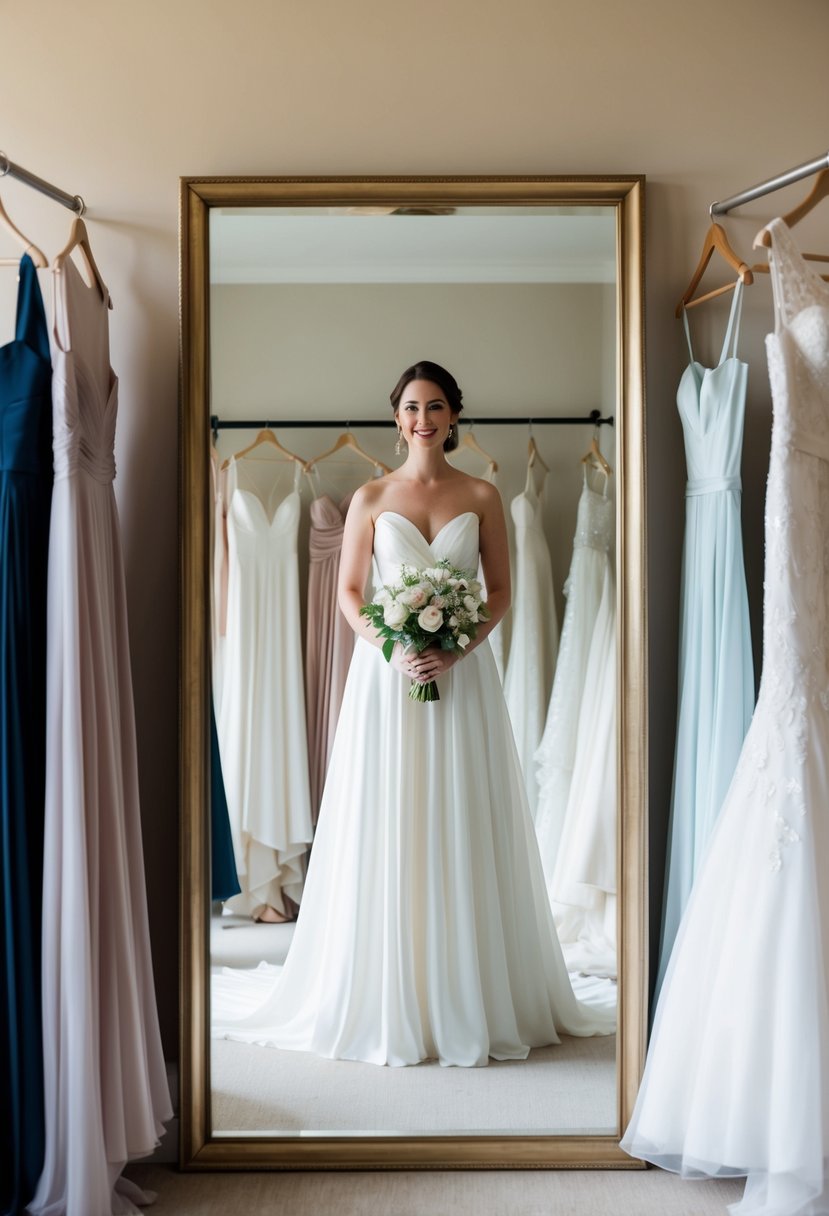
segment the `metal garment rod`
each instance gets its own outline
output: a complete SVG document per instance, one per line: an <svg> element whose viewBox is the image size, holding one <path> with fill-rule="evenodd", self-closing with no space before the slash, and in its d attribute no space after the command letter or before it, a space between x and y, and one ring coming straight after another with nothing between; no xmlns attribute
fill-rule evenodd
<svg viewBox="0 0 829 1216"><path fill-rule="evenodd" d="M49 183L9 160L5 153L0 152L0 176L10 176L21 181L78 214L83 215L86 209L84 201L80 195L71 195Z"/></svg>
<svg viewBox="0 0 829 1216"><path fill-rule="evenodd" d="M343 427L347 429L362 428L382 428L391 426L391 419L381 420L346 420L342 418L331 420L303 420L274 418L254 420L221 419L216 415L211 415L211 430L230 429L261 429L271 427L275 429L294 428L328 428ZM476 419L461 418L462 423L468 426L513 425L531 426L542 425L614 425L614 416L602 417L597 409L586 416L566 417L483 417Z"/></svg>
<svg viewBox="0 0 829 1216"><path fill-rule="evenodd" d="M800 165L731 197L723 201L712 203L709 209L711 217L724 214L737 207L817 173L824 168L829 168L829 152L811 161Z"/></svg>

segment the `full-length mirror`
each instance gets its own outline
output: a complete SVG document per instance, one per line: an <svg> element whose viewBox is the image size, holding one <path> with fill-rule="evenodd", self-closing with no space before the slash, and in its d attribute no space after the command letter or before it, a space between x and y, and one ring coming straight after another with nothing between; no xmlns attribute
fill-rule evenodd
<svg viewBox="0 0 829 1216"><path fill-rule="evenodd" d="M439 179L185 180L182 184L182 1156L185 1163L295 1165L628 1164L617 1143L638 1082L644 1039L644 608L641 179Z"/></svg>

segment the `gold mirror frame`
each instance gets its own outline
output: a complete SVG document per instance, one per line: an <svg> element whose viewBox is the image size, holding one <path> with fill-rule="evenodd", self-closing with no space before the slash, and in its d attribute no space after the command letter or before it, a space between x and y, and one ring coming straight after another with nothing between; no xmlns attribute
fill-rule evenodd
<svg viewBox="0 0 829 1216"><path fill-rule="evenodd" d="M617 1141L629 1121L644 1063L647 1020L647 683L644 350L644 176L570 178L557 176L493 177L233 177L181 178L180 197L180 797L180 1165L188 1169L613 1168L641 1166L622 1152ZM209 1007L209 742L208 500L210 423L209 212L211 207L347 206L389 204L418 206L585 205L614 207L617 221L617 532L619 652L618 774L619 984L617 1043L617 1135L554 1135L299 1136L274 1139L261 1134L213 1135L211 1123Z"/></svg>

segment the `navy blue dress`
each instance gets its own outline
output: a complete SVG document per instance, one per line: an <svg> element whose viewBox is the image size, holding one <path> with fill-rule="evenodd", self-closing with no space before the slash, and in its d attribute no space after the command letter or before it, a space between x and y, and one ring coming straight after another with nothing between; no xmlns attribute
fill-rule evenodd
<svg viewBox="0 0 829 1216"><path fill-rule="evenodd" d="M44 1142L40 988L45 747L46 578L52 474L51 369L48 330L36 269L28 254L20 262L15 339L0 347L0 897L3 915L0 933L0 1134L0 1209L4 1215L20 1213L33 1196L43 1161Z"/></svg>

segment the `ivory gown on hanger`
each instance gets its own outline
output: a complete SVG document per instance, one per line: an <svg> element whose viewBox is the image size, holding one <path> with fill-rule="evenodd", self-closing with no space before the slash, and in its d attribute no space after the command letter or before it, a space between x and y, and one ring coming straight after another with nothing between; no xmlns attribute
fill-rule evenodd
<svg viewBox="0 0 829 1216"><path fill-rule="evenodd" d="M754 682L740 512L741 491L740 470L748 365L736 357L744 285L738 281L719 363L714 369L703 368L693 357L687 312L682 312L690 358L679 385L676 401L683 427L688 475L686 491L686 527L683 551L679 653L679 697L666 881L657 990L661 986L683 910L739 757L754 707Z"/></svg>
<svg viewBox="0 0 829 1216"><path fill-rule="evenodd" d="M576 730L572 772L562 832L549 885L555 922L569 971L614 978L617 973L616 898L617 770L616 713L617 700L616 589L614 566L611 557L614 518L612 508L606 501L601 504L603 534L609 546L602 564L601 593L587 653Z"/></svg>
<svg viewBox="0 0 829 1216"><path fill-rule="evenodd" d="M610 554L614 545L614 505L607 493L607 478L603 472L584 468L582 493L579 500L571 566L565 585L566 604L555 675L542 739L536 754L538 789L536 832L550 898L554 899L554 874L568 803L579 737L579 723L582 703L587 687L587 670L592 639L609 570Z"/></svg>
<svg viewBox="0 0 829 1216"><path fill-rule="evenodd" d="M108 296L96 283L88 287L69 257L55 280L53 371L54 482L49 553L47 619L47 753L43 887L43 1015L46 1145L44 1166L30 1211L38 1216L98 1216L137 1211L128 1198L148 1198L119 1176L127 1160L151 1153L172 1114L157 1017L147 918L125 583L113 483L117 380L109 365Z"/></svg>
<svg viewBox="0 0 829 1216"><path fill-rule="evenodd" d="M825 1173L829 1150L829 566L829 287L805 264L783 220L769 224L776 326L766 340L774 410L765 520L766 555L762 678L758 702L736 769L683 918L658 1002L643 1083L622 1146L633 1155L689 1176L748 1175L744 1199L731 1210L743 1216L815 1216L829 1212Z"/></svg>
<svg viewBox="0 0 829 1216"><path fill-rule="evenodd" d="M381 650L359 637L355 645L296 932L284 967L214 976L213 1030L216 1035L338 1058L401 1066L436 1057L444 1065L483 1066L490 1059L524 1059L532 1047L559 1042L560 1034L588 1035L613 1031L614 1011L588 1007L575 999L552 922L519 764L498 674L486 640L439 680L440 701L424 705L408 698L409 680L385 663ZM374 555L381 582L393 581L401 561L427 568L443 557L474 573L479 563L477 515L466 511L446 523L430 544L408 517L384 510L375 522Z"/></svg>
<svg viewBox="0 0 829 1216"><path fill-rule="evenodd" d="M550 553L543 526L543 489L548 474L544 473L540 491L536 489L533 467L528 464L525 489L511 501L510 508L515 531L515 583L512 608L512 635L504 682L504 691L523 773L531 814L536 815L538 793L534 757L543 735L556 664L559 636Z"/></svg>
<svg viewBox="0 0 829 1216"><path fill-rule="evenodd" d="M222 667L221 698L217 720L221 761L241 892L227 901L226 908L251 915L266 904L287 917L301 898L307 849L312 836L302 664L297 539L301 502L299 491L302 464L268 458L231 460L227 480L227 519L229 558L227 621ZM292 477L292 489L284 493L285 471Z"/></svg>

